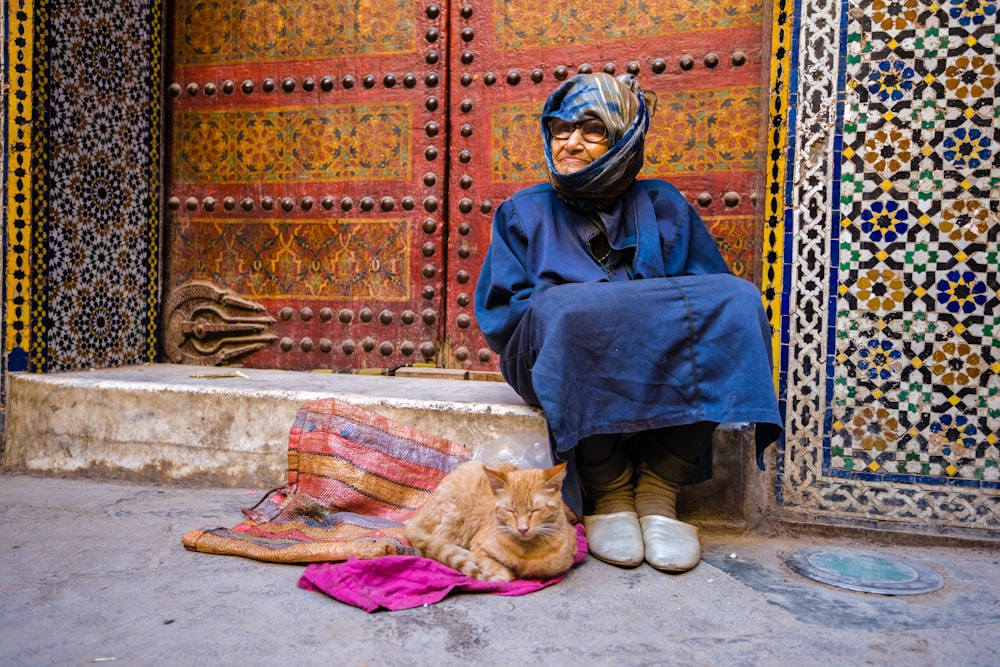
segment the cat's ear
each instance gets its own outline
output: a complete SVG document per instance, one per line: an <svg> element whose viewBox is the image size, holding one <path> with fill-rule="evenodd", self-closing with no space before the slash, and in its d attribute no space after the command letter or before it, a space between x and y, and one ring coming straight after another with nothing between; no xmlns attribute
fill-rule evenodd
<svg viewBox="0 0 1000 667"><path fill-rule="evenodd" d="M494 470L485 466L483 468L487 480L493 493L496 494L507 486L507 478L505 472Z"/></svg>
<svg viewBox="0 0 1000 667"><path fill-rule="evenodd" d="M566 476L566 469L567 463L564 462L544 470L545 488L555 491L559 491Z"/></svg>

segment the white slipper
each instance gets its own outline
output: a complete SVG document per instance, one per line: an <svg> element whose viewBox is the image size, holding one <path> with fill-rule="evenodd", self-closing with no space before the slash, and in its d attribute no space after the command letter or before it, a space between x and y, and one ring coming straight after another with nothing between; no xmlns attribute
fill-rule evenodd
<svg viewBox="0 0 1000 667"><path fill-rule="evenodd" d="M683 572L694 568L700 561L701 551L697 528L673 518L656 515L650 515L639 519L641 526L644 545L645 559L653 568L669 572Z"/></svg>
<svg viewBox="0 0 1000 667"><path fill-rule="evenodd" d="M623 566L637 566L644 561L643 537L637 514L633 512L618 512L618 513L584 516L584 522L589 553L599 559L612 564Z"/></svg>

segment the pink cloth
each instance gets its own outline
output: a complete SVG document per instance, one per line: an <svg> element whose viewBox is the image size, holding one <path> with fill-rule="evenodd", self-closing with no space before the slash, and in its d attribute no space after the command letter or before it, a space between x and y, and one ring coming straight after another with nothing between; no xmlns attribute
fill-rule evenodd
<svg viewBox="0 0 1000 667"><path fill-rule="evenodd" d="M330 563L316 563L308 565L298 583L299 588L324 593L340 601L371 612L383 609L393 611L407 609L438 602L454 591L490 593L509 596L523 595L545 588L561 581L564 574L545 580L516 580L508 582L487 582L468 577L436 561L416 556L386 556L362 561L351 556L346 562ZM578 551L574 561L575 566L588 554L583 524L576 525Z"/></svg>

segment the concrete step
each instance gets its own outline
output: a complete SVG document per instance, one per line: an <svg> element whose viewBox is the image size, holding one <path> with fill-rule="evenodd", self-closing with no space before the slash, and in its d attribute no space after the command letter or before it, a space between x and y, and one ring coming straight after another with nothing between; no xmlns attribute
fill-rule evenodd
<svg viewBox="0 0 1000 667"><path fill-rule="evenodd" d="M410 377L222 368L161 364L53 374L9 374L2 469L14 472L209 486L265 488L281 485L286 480L288 434L298 409L306 402L334 396L413 427L465 444L470 449L506 434L528 432L546 438L542 411L529 406L505 383L444 377ZM758 515L768 503L763 476L754 469L748 431L738 427L717 430L714 480L684 490L679 503L690 516L745 521Z"/></svg>

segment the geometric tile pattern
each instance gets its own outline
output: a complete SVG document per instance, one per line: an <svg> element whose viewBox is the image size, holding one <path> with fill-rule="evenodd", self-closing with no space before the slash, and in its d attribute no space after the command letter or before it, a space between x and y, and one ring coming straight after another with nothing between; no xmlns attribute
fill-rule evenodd
<svg viewBox="0 0 1000 667"><path fill-rule="evenodd" d="M31 76L31 244L30 329L20 331L8 356L10 370L53 371L149 362L155 358L158 281L160 169L160 103L161 3L133 0L120 3L68 2L33 2L33 58Z"/></svg>
<svg viewBox="0 0 1000 667"><path fill-rule="evenodd" d="M1000 232L1000 136L997 5L976 0L872 0L852 4L846 21L841 25L838 4L803 2L800 42L809 77L800 77L798 128L819 128L818 121L829 118L831 133L799 134L794 151L797 178L793 283L786 305L789 324L785 380L787 430L779 483L781 503L786 514L890 526L896 522L923 523L936 530L979 529L1000 534L1000 284L997 237ZM834 60L824 64L821 45L828 46ZM832 148L832 159L815 151L824 144Z"/></svg>

